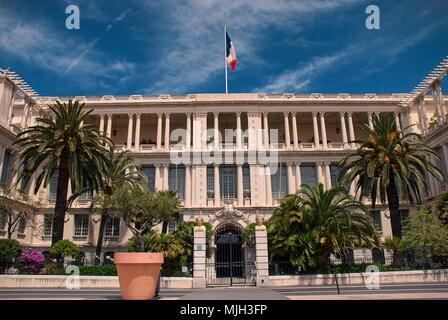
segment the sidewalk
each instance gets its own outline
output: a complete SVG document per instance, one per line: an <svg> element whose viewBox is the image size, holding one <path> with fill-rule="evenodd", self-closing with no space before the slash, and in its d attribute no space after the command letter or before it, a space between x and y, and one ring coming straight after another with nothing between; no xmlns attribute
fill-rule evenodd
<svg viewBox="0 0 448 320"><path fill-rule="evenodd" d="M289 300L286 296L280 293L274 291L268 288L250 287L224 287L222 288L210 288L194 290L180 298L179 300Z"/></svg>

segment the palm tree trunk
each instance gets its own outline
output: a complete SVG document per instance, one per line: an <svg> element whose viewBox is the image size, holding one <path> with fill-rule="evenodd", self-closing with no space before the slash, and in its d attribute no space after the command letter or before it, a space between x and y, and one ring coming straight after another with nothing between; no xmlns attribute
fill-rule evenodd
<svg viewBox="0 0 448 320"><path fill-rule="evenodd" d="M63 240L63 236L65 215L67 208L67 199L69 176L69 164L67 156L61 156L59 165L59 169L57 185L57 190L55 208L55 213L53 219L52 243L52 247L58 240Z"/></svg>
<svg viewBox="0 0 448 320"><path fill-rule="evenodd" d="M95 265L99 265L101 260L101 254L103 241L104 235L104 231L106 223L107 217L107 210L105 210L102 214L100 218L100 224L98 237L97 242L95 257Z"/></svg>
<svg viewBox="0 0 448 320"><path fill-rule="evenodd" d="M396 185L394 181L394 176L391 175L390 179L391 181L387 187L387 195L388 205L390 213L390 217L393 237L401 238L402 236L401 219L399 209L399 196L398 191Z"/></svg>

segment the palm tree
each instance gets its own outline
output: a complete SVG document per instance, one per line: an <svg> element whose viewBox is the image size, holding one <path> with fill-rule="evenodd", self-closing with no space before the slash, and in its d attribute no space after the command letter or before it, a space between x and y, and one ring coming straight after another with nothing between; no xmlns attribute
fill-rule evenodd
<svg viewBox="0 0 448 320"><path fill-rule="evenodd" d="M100 224L95 256L95 264L99 264L101 255L104 233L107 220L110 216L109 211L111 204L111 198L118 186L123 186L134 187L141 186L141 188L146 181L146 177L141 170L134 171L136 164L134 159L128 150L116 153L115 148L111 148L108 153L109 159L107 167L102 178L102 182L100 191L98 195L93 198L92 205L93 211L100 213Z"/></svg>
<svg viewBox="0 0 448 320"><path fill-rule="evenodd" d="M379 117L375 115L372 120L373 129L366 124L361 125L361 129L367 134L367 140L355 142L362 144L358 149L341 161L342 168L339 175L341 182L347 186L358 179L355 185L356 194L360 190L361 200L365 196L370 196L374 207L379 194L381 203L388 203L391 219L393 237L402 237L399 207L400 195L412 203L421 203L421 197L423 190L428 190L427 178L427 171L438 180L443 180L443 173L427 159L431 157L440 159L436 152L421 141L421 136L410 131L408 126L401 131L397 129L396 124L392 116L383 114Z"/></svg>
<svg viewBox="0 0 448 320"><path fill-rule="evenodd" d="M379 238L374 228L372 220L367 214L367 209L361 202L357 201L342 187L338 187L325 191L323 185L319 184L316 188L305 185L295 195L291 195L285 198L275 212L268 224L270 247L273 251L274 255L287 256L293 265L300 266L304 269L328 265L330 255L334 253L338 258L347 254L348 250L356 246L371 247L379 246Z"/></svg>
<svg viewBox="0 0 448 320"><path fill-rule="evenodd" d="M64 217L68 206L67 197L69 181L73 192L77 193L87 187L97 191L100 187L102 182L101 177L107 167L107 148L113 144L109 139L100 134L99 130L92 125L82 123L92 110L84 111L84 105L70 100L68 104L57 102L48 106L50 113L50 117L42 117L37 119L37 124L22 131L18 134L15 144L20 145L17 158L20 163L19 167L25 168L18 180L25 179L33 173L38 172L34 191L35 195L42 185L47 186L54 172L58 167L58 174L55 209L53 220L52 245L63 239Z"/></svg>

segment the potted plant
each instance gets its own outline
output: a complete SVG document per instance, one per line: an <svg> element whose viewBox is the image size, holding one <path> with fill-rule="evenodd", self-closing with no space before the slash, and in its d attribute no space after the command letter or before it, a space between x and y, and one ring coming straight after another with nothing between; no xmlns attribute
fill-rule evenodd
<svg viewBox="0 0 448 320"><path fill-rule="evenodd" d="M163 253L159 252L145 252L144 235L148 233L152 228L170 218L166 215L173 211L173 207L179 205L177 198L175 202L171 201L167 201L166 196L163 192L151 192L138 186L130 188L123 187L117 190L113 197L113 202L116 214L122 218L125 224L133 233L138 244L138 252L125 252L115 253L114 258L118 274L122 298L128 300L148 300L154 297L161 267L164 261Z"/></svg>

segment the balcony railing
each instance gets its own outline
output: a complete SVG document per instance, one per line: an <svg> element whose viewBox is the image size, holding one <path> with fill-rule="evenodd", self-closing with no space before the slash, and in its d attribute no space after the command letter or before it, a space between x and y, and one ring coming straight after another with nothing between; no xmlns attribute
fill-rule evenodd
<svg viewBox="0 0 448 320"><path fill-rule="evenodd" d="M140 147L140 151L152 151L156 149L156 144L141 144Z"/></svg>

